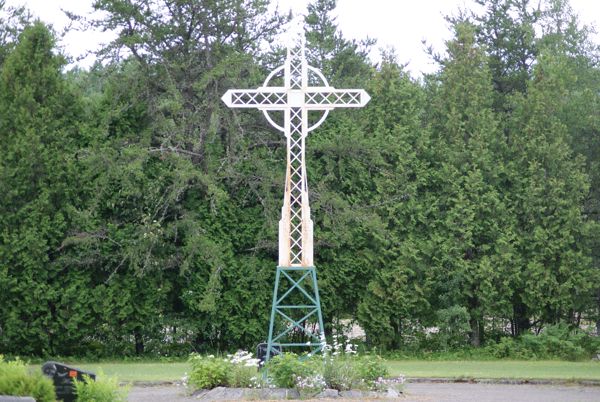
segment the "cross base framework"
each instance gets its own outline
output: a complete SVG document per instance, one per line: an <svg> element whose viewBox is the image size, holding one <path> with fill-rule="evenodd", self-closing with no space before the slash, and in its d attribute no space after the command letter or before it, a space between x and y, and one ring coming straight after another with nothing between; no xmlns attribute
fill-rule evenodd
<svg viewBox="0 0 600 402"><path fill-rule="evenodd" d="M301 348L313 354L318 352L323 348L325 340L323 321L315 267L277 267L274 289L267 346L266 362L280 350L285 351L287 347Z"/></svg>

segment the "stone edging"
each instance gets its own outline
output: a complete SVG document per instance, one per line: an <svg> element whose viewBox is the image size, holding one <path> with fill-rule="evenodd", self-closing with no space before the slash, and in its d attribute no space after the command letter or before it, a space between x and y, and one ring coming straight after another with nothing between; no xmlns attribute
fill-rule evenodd
<svg viewBox="0 0 600 402"><path fill-rule="evenodd" d="M456 378L418 377L406 377L406 383L468 383L491 384L520 385L576 385L594 387L600 387L600 380L579 380L575 379L571 380L561 379L534 379L486 378L476 378L460 377ZM134 381L132 382L121 382L120 385L126 385L130 384L133 386L143 387L164 386L181 386L181 381Z"/></svg>
<svg viewBox="0 0 600 402"><path fill-rule="evenodd" d="M461 378L439 378L417 377L412 378L406 378L406 381L410 383L468 383L489 384L522 385L575 385L595 387L600 387L600 380L579 380L575 379L571 380L561 379L532 379L488 378Z"/></svg>

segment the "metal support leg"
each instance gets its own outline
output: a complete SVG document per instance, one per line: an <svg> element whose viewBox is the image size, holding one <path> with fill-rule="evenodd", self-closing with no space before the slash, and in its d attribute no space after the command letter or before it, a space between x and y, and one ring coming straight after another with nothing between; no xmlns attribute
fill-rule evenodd
<svg viewBox="0 0 600 402"><path fill-rule="evenodd" d="M297 348L314 354L321 350L324 337L324 329L315 267L278 267L275 280L267 346L266 362L279 350L284 350L291 347ZM292 335L302 334L308 338L308 342L295 342L290 339ZM318 331L312 332L304 325L307 321L317 323ZM287 283L287 287L283 284L282 278Z"/></svg>

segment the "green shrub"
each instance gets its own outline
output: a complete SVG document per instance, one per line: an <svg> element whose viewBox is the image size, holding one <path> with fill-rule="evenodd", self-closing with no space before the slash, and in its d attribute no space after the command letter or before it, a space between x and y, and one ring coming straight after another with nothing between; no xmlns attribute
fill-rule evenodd
<svg viewBox="0 0 600 402"><path fill-rule="evenodd" d="M192 367L191 373L187 379L187 383L198 389L211 389L218 386L239 387L250 387L254 384L258 366L258 359L254 359L251 353L244 351L239 351L233 355L227 355L227 358L215 358L214 355L204 356L196 354L191 355L189 361Z"/></svg>
<svg viewBox="0 0 600 402"><path fill-rule="evenodd" d="M453 349L462 347L468 344L470 328L469 321L470 317L468 312L465 307L455 305L445 309L438 310L436 313L438 331L433 338L437 340L442 350Z"/></svg>
<svg viewBox="0 0 600 402"><path fill-rule="evenodd" d="M486 350L496 358L529 359L550 359L579 360L586 359L596 352L600 346L600 339L584 332L580 330L573 330L563 323L558 325L548 326L539 335L529 334L525 334L516 339L509 337L500 338L500 342L486 346Z"/></svg>
<svg viewBox="0 0 600 402"><path fill-rule="evenodd" d="M285 353L270 360L266 368L276 386L284 388L296 388L302 392L316 393L325 387L341 391L353 389L375 389L375 382L388 375L388 371L381 358L377 356L358 356L352 353L348 354L340 353L333 355L316 356L310 359L301 360L295 354Z"/></svg>
<svg viewBox="0 0 600 402"><path fill-rule="evenodd" d="M383 359L379 356L365 355L357 358L356 361L356 370L361 380L365 381L369 385L373 384L375 381L388 375L388 370L384 363Z"/></svg>
<svg viewBox="0 0 600 402"><path fill-rule="evenodd" d="M56 397L53 384L50 379L44 376L40 373L29 373L24 362L18 360L7 362L0 354L0 395L23 396L30 396L39 402L51 402L56 401Z"/></svg>
<svg viewBox="0 0 600 402"><path fill-rule="evenodd" d="M253 358L251 353L244 351L239 351L233 355L227 355L229 365L226 382L228 387L251 387L255 384L256 380L258 366L259 360Z"/></svg>
<svg viewBox="0 0 600 402"><path fill-rule="evenodd" d="M103 373L99 373L96 378L96 380L92 380L89 376L85 375L83 381L74 380L75 391L77 396L77 402L126 402L127 400L128 389L125 387L120 387L116 377L106 377Z"/></svg>
<svg viewBox="0 0 600 402"><path fill-rule="evenodd" d="M335 356L325 357L323 368L323 378L328 388L335 389L339 391L349 390L356 386L360 381L360 375L357 370L355 364L356 358L342 355L343 356Z"/></svg>
<svg viewBox="0 0 600 402"><path fill-rule="evenodd" d="M276 386L283 388L293 388L296 384L297 377L306 378L313 376L316 372L314 363L311 359L300 360L296 354L290 353L283 353L270 359L266 366L269 374L272 378Z"/></svg>
<svg viewBox="0 0 600 402"><path fill-rule="evenodd" d="M314 396L323 390L327 385L322 374L317 373L307 377L297 376L295 380L295 387L298 391L300 395L301 399L309 398Z"/></svg>
<svg viewBox="0 0 600 402"><path fill-rule="evenodd" d="M588 336L584 332L577 330L573 330L565 323L546 327L539 335L527 334L523 335L520 340L524 349L532 351L537 358L559 358L567 360L580 360L586 357L586 352L581 345L584 337Z"/></svg>
<svg viewBox="0 0 600 402"><path fill-rule="evenodd" d="M197 354L193 354L188 361L191 363L191 373L189 377L189 384L199 389L211 389L218 386L226 386L227 384L228 369L230 368L230 363L224 359L220 358L216 358L212 355L208 356L202 356Z"/></svg>

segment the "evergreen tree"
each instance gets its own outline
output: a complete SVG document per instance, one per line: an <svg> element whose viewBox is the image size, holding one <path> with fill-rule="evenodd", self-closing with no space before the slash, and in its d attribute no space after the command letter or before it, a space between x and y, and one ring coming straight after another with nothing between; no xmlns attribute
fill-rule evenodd
<svg viewBox="0 0 600 402"><path fill-rule="evenodd" d="M77 351L77 344L88 332L93 319L88 313L91 300L85 296L88 280L85 274L67 272L57 259L61 249L61 244L69 229L81 195L78 179L78 147L86 142L85 127L80 120L81 104L61 74L65 59L54 52L55 40L48 28L38 21L23 31L14 50L9 53L0 74L0 210L0 320L2 327L1 348L7 352L39 355L64 353L72 348Z"/></svg>
<svg viewBox="0 0 600 402"><path fill-rule="evenodd" d="M535 71L535 80L530 83L527 96L519 95L512 98L513 112L508 124L511 139L509 157L513 173L508 177L503 191L510 192L510 208L516 218L517 249L521 262L517 270L508 276L511 280L513 291L513 324L517 335L535 324L554 323L562 321L574 322L574 313L583 311L591 296L591 288L595 274L591 267L586 239L586 223L581 209L589 187L588 178L583 171L582 160L574 157L567 143L567 128L557 115L565 88L564 65L551 54L541 56Z"/></svg>
<svg viewBox="0 0 600 402"><path fill-rule="evenodd" d="M0 0L0 69L7 56L13 48L18 39L19 35L25 27L31 24L31 17L28 11L23 6L17 7L6 6L6 0Z"/></svg>
<svg viewBox="0 0 600 402"><path fill-rule="evenodd" d="M492 108L494 95L488 60L482 48L476 44L474 27L468 23L458 23L455 27L455 38L447 43L448 58L443 61L443 67L432 104L432 128L439 154L439 169L444 180L438 194L439 222L434 233L437 250L433 267L436 271L437 285L432 302L441 310L455 305L466 308L470 317L471 343L477 347L482 343L485 316L496 314L503 302L502 260L507 258L501 254L500 246L503 236L510 236L507 225L509 217L503 197L498 187L504 167L499 127Z"/></svg>
<svg viewBox="0 0 600 402"><path fill-rule="evenodd" d="M524 92L527 88L527 83L531 77L531 72L538 50L535 32L535 27L540 17L540 9L534 7L529 0L475 0L476 3L485 8L485 13L480 16L473 16L477 29L477 36L478 42L486 47L490 58L489 65L497 95L495 99L495 106L499 111L504 109L504 96L516 92Z"/></svg>
<svg viewBox="0 0 600 402"><path fill-rule="evenodd" d="M364 206L358 210L377 214L371 219L373 228L377 224L377 231L371 230L370 236L374 239L368 244L361 243L359 251L369 258L359 263L363 266L368 264L372 267L363 281L367 286L361 289L357 317L359 322L366 332L369 343L385 348L400 348L407 338L421 330L420 324L431 316L428 296L432 289L431 262L431 242L428 225L434 214L436 202L431 190L438 178L432 166L433 155L428 131L421 126L425 100L424 91L396 61L393 55L386 55L384 61L367 88L372 97L369 107L365 110L367 125L365 130L370 137L377 154L368 170L374 184L364 196Z"/></svg>

